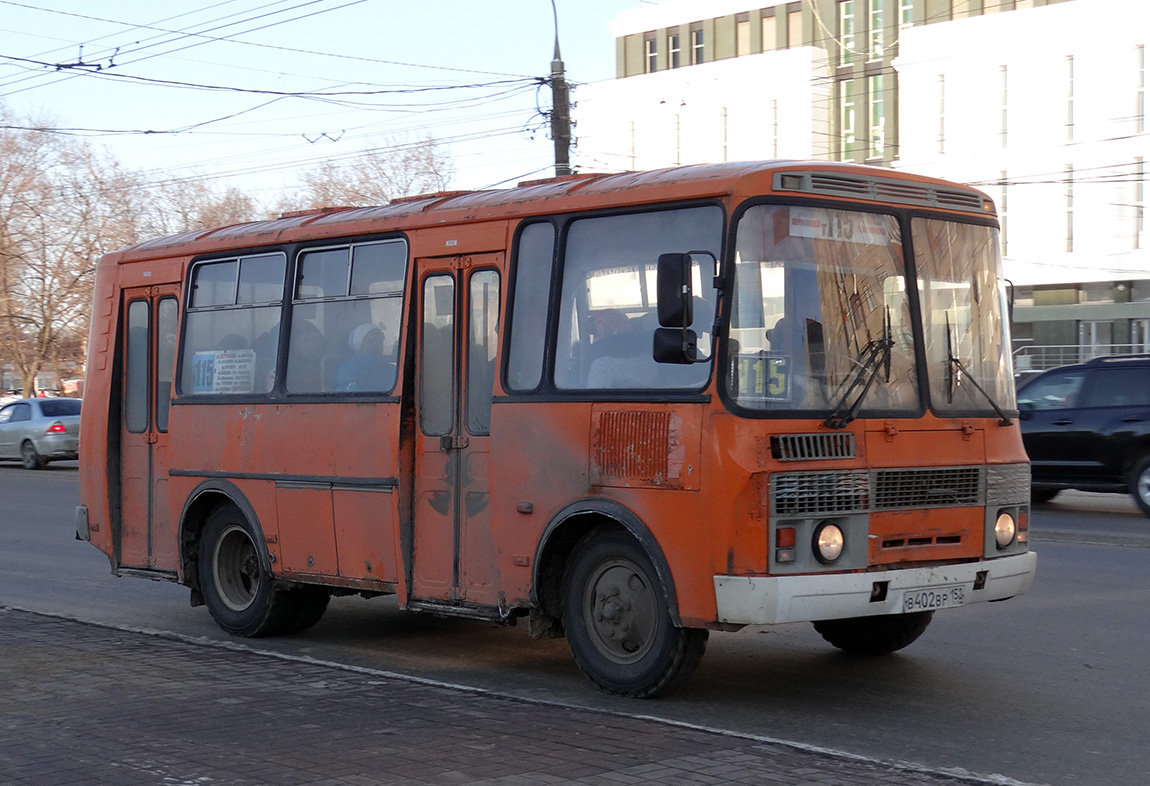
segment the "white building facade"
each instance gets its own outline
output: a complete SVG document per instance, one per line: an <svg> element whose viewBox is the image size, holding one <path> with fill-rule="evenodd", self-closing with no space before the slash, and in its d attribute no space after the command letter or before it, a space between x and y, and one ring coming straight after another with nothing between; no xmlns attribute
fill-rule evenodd
<svg viewBox="0 0 1150 786"><path fill-rule="evenodd" d="M1003 228L1001 238L1006 271L1016 290L1015 331L1020 366L1042 367L1109 352L1150 351L1150 238L1146 237L1144 179L1150 153L1145 97L1150 4L1147 0L804 0L800 3L735 0L672 0L622 13L611 26L617 42L617 80L580 87L576 93L577 166L583 171L618 171L703 162L779 158L847 160L906 169L974 185L995 199Z"/></svg>

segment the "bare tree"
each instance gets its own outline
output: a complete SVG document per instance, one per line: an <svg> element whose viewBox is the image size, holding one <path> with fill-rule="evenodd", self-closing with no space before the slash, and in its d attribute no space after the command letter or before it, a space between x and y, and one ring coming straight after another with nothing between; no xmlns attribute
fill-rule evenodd
<svg viewBox="0 0 1150 786"><path fill-rule="evenodd" d="M424 193L433 193L446 190L454 174L453 163L433 137L425 137L413 142L400 138L389 139L383 145L367 149L360 155L344 163L326 162L300 176L302 186L298 192L283 199L279 206L282 211L341 206L366 206L387 204L392 199Z"/></svg>
<svg viewBox="0 0 1150 786"><path fill-rule="evenodd" d="M38 131L0 131L0 356L15 366L26 394L34 392L36 375L48 364L62 359L61 350L65 343L80 344L87 331L94 265L105 252L136 242L136 179L82 141ZM0 106L0 118L9 119L5 110Z"/></svg>
<svg viewBox="0 0 1150 786"><path fill-rule="evenodd" d="M147 189L147 199L139 218L141 237L158 237L252 221L263 217L263 212L253 199L231 186L220 193L205 182L194 178L163 182Z"/></svg>

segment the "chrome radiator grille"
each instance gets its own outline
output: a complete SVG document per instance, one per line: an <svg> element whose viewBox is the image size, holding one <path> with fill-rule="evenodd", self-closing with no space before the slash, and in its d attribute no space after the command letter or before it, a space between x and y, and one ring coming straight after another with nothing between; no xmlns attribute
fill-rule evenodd
<svg viewBox="0 0 1150 786"><path fill-rule="evenodd" d="M771 516L792 517L936 507L980 506L986 504L986 469L980 466L964 467L880 469L833 472L810 472L776 473L770 479Z"/></svg>
<svg viewBox="0 0 1150 786"><path fill-rule="evenodd" d="M771 479L771 495L772 515L795 516L813 514L862 512L869 508L867 471L848 471L817 473L804 472L775 474Z"/></svg>
<svg viewBox="0 0 1150 786"><path fill-rule="evenodd" d="M879 470L873 472L875 482L874 505L875 510L905 509L909 508L965 506L984 504L985 494L982 467Z"/></svg>

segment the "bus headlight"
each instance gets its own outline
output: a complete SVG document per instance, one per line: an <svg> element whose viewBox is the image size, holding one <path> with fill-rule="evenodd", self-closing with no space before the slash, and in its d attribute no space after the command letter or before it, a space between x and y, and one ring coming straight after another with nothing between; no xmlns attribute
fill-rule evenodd
<svg viewBox="0 0 1150 786"><path fill-rule="evenodd" d="M813 549L815 557L823 564L830 564L838 559L844 549L844 534L838 525L828 521L824 521L815 528L813 540Z"/></svg>
<svg viewBox="0 0 1150 786"><path fill-rule="evenodd" d="M999 513L994 527L995 537L999 549L1004 549L1010 545L1015 539L1017 528L1014 517L1009 513L1004 511Z"/></svg>

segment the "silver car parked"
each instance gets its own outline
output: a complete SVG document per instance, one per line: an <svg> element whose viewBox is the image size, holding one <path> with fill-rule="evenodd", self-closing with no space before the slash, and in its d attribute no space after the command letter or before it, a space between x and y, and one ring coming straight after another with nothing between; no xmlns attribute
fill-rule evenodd
<svg viewBox="0 0 1150 786"><path fill-rule="evenodd" d="M20 460L26 469L39 469L52 460L74 460L78 458L81 400L68 398L31 398L14 401L0 408L0 460Z"/></svg>

